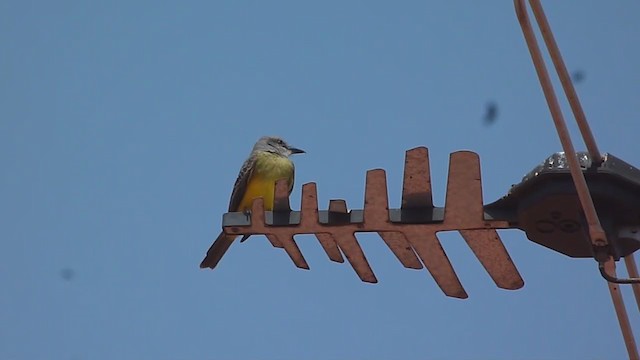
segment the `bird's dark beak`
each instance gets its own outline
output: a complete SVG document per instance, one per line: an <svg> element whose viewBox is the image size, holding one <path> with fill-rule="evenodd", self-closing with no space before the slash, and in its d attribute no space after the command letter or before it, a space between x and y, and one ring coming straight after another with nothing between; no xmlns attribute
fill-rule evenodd
<svg viewBox="0 0 640 360"><path fill-rule="evenodd" d="M305 153L305 151L301 149L293 147L289 147L288 149L290 150L292 154L296 154Z"/></svg>

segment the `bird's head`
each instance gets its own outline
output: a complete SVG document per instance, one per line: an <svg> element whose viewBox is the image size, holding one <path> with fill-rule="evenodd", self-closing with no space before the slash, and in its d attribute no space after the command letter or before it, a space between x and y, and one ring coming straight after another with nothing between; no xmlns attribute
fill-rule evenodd
<svg viewBox="0 0 640 360"><path fill-rule="evenodd" d="M274 153L283 156L287 157L293 154L305 153L305 151L291 146L282 139L278 137L268 136L264 136L258 140L253 149L255 151L266 151Z"/></svg>

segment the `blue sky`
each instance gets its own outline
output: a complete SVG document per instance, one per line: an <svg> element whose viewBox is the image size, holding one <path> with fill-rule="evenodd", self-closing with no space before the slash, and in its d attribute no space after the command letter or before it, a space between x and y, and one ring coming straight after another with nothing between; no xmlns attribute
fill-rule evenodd
<svg viewBox="0 0 640 360"><path fill-rule="evenodd" d="M348 264L331 263L312 237L300 237L298 242L312 270L297 270L283 252L260 237L233 246L216 271L200 270L198 264L218 232L237 171L258 136L276 133L309 153L295 158L298 176L291 204L299 204L300 184L317 181L322 209L331 198L344 198L352 208L361 208L366 169L386 168L391 207L399 206L404 151L419 145L430 148L435 205L443 205L449 152L468 148L481 155L485 203L498 199L529 170L560 147L511 3L454 1L440 3L364 1L180 1L46 2L0 1L0 236L0 359L389 359L396 358L467 359L624 359L626 354L607 288L591 259L571 259L538 246L517 230L501 231L502 239L526 283L519 291L498 290L458 234L441 234L443 245L469 295L467 301L445 297L425 271L405 270L377 236L358 235L380 283L375 285L360 282ZM546 11L569 68L586 73L577 89L601 149L638 166L640 161L637 144L640 84L638 3L585 1L577 3L546 2ZM487 101L497 101L500 116L492 126L485 126L482 117ZM640 317L633 304L630 289L623 290L634 327L640 333Z"/></svg>

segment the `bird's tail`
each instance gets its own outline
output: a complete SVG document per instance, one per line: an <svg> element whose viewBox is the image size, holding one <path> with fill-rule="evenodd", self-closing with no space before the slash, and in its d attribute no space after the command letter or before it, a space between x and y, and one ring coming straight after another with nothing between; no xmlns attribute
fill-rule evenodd
<svg viewBox="0 0 640 360"><path fill-rule="evenodd" d="M200 268L209 268L214 269L227 251L236 237L235 235L228 235L223 232L221 232L207 252L207 253L200 265Z"/></svg>

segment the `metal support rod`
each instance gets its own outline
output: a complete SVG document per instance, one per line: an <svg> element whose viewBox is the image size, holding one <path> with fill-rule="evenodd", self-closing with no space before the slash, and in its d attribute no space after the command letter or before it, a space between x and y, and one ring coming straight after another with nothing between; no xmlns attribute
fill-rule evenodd
<svg viewBox="0 0 640 360"><path fill-rule="evenodd" d="M524 36L559 137L568 162L571 175L576 188L577 194L588 224L588 230L591 242L595 246L602 247L608 244L605 233L601 225L583 173L581 168L547 70L534 32L531 25L524 0L514 0L515 9ZM539 0L528 0L530 4L551 58L554 64L584 141L593 160L599 165L602 159L590 130L574 89L570 80L559 50ZM629 357L633 360L639 360L638 351L619 287L616 283L607 282ZM615 260L610 256L606 263L601 265L601 274L605 277L610 276L615 280Z"/></svg>
<svg viewBox="0 0 640 360"><path fill-rule="evenodd" d="M588 151L595 165L599 165L602 161L602 157L588 123L584 112L556 42L545 14L543 8L538 0L529 1L533 13L539 26L541 34L548 50L551 59L553 63L578 126Z"/></svg>
<svg viewBox="0 0 640 360"><path fill-rule="evenodd" d="M621 292L620 291L619 285L611 282L607 282L621 330L625 344L630 360L639 360L640 358L628 316L626 310ZM615 262L611 256L604 265L605 271L615 277L616 275L615 266Z"/></svg>
<svg viewBox="0 0 640 360"><path fill-rule="evenodd" d="M629 277L634 278L640 278L636 264L635 259L633 254L630 254L624 258L625 263ZM632 284L632 288L637 305L640 312L640 284L636 283Z"/></svg>
<svg viewBox="0 0 640 360"><path fill-rule="evenodd" d="M569 165L570 172L576 188L577 193L587 221L589 229L589 233L591 241L594 246L606 246L608 242L604 231L601 225L594 206L584 175L581 170L577 156L573 145L547 70L531 24L529 18L524 0L514 0L517 15L535 67L546 100L550 111ZM547 24L546 31L550 33L551 31ZM531 3L537 0L530 0ZM557 55L559 58L559 51Z"/></svg>

